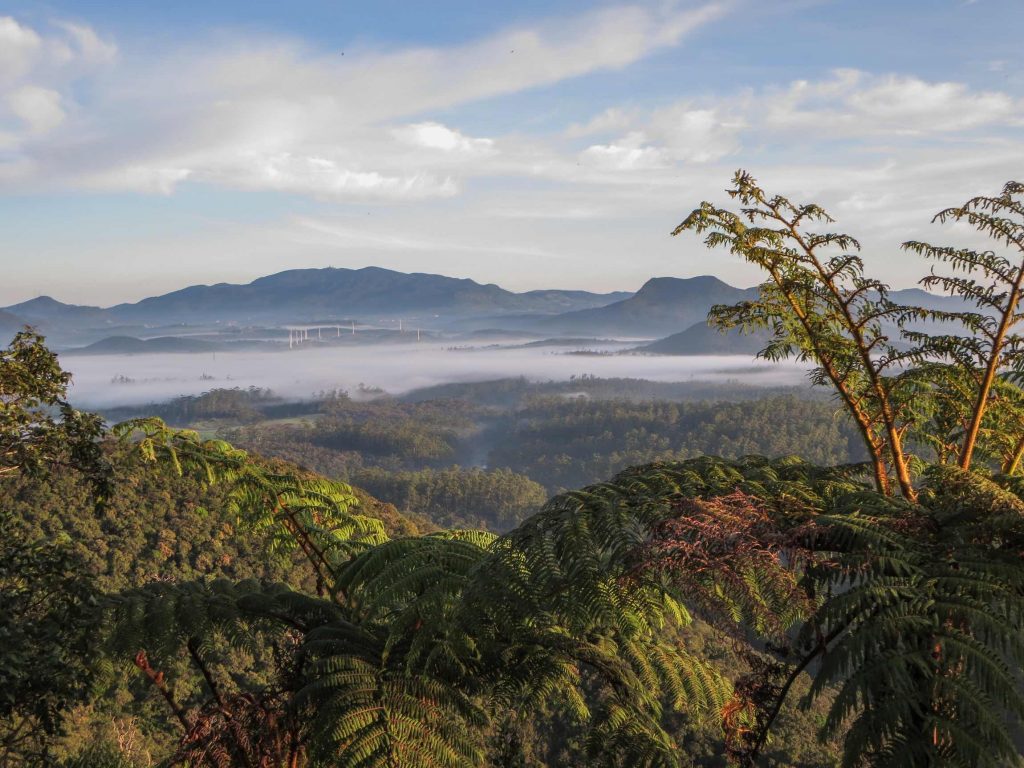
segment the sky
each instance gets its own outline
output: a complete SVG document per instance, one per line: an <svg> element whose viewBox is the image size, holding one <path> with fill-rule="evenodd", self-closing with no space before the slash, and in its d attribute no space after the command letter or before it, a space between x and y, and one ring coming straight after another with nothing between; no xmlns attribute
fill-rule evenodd
<svg viewBox="0 0 1024 768"><path fill-rule="evenodd" d="M912 286L928 265L898 248L908 238L972 244L970 232L929 223L935 211L1024 176L1024 0L660 0L637 3L519 0L515 3L292 0L0 2L0 306L47 294L69 303L111 305L199 283L244 282L288 268L369 266L467 277L513 289L574 288L598 291L635 290L652 276L714 274L735 285L753 285L759 276L728 253L707 251L695 236L669 233L702 200L725 203L724 190L738 167L752 172L769 191L824 205L844 230L860 238L867 269L898 287Z"/></svg>

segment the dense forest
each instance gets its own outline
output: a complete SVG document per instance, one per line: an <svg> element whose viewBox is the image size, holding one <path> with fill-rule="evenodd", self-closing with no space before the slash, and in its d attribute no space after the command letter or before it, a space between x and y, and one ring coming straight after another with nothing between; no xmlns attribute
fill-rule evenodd
<svg viewBox="0 0 1024 768"><path fill-rule="evenodd" d="M1024 337L1016 334L1024 285L1024 184L939 213L993 239L985 252L908 241L904 247L938 263L923 284L969 299L978 309L952 313L895 304L884 284L865 275L854 238L828 231L832 221L820 207L766 194L748 174L739 171L730 192L738 211L703 202L679 227L750 262L765 274L756 299L713 309L711 323L765 334L764 358L800 358L833 400L774 395L766 400L615 396L616 382L573 382L574 391L534 392L522 382L367 401L332 392L305 404L280 403L267 391L215 392L114 424L67 402L68 375L37 333L22 331L0 356L0 764L101 768L148 766L276 767L559 766L1007 766L1022 761L1024 646L1024 389ZM355 477L400 507L355 489ZM922 332L920 320L945 324L949 333ZM613 396L588 395L588 383Z"/></svg>
<svg viewBox="0 0 1024 768"><path fill-rule="evenodd" d="M219 389L142 408L107 412L110 419L156 414L174 426L193 428L263 455L280 458L365 489L407 513L424 514L440 526L508 530L539 509L548 496L603 480L633 465L711 455L734 458L750 454L773 456L798 455L820 464L859 462L866 457L852 422L829 401L806 388L761 389L744 385L668 384L646 381L580 377L567 382L536 383L514 379L432 387L395 398L379 393L370 398L329 391L304 402L286 402L266 390Z"/></svg>

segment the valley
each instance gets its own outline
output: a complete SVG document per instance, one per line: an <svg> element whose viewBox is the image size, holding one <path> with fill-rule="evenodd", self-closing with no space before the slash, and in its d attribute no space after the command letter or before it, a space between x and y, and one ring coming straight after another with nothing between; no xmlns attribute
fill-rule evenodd
<svg viewBox="0 0 1024 768"><path fill-rule="evenodd" d="M217 388L165 402L107 408L103 413L110 422L153 415L174 426L198 430L205 437L223 439L262 456L283 459L324 476L347 482L398 508L405 516L424 517L438 527L507 530L538 510L549 496L600 481L634 465L709 455L737 458L751 454L778 456L801 454L823 464L864 460L854 429L844 420L837 420L829 398L804 386L741 383L737 380L696 379L679 382L583 375L541 382L519 376L485 381L444 383L396 394L363 384L350 391L328 388L299 401L259 387Z"/></svg>

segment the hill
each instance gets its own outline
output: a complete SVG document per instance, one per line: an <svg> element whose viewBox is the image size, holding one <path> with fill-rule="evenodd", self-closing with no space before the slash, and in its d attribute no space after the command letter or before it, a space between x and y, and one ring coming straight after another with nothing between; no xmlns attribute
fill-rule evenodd
<svg viewBox="0 0 1024 768"><path fill-rule="evenodd" d="M99 307L65 304L49 296L44 295L6 308L6 310L34 323L39 323L43 324L58 321L83 322L103 322L109 319L109 312Z"/></svg>
<svg viewBox="0 0 1024 768"><path fill-rule="evenodd" d="M257 341L245 341L219 342L187 337L165 336L143 339L130 336L111 336L84 347L68 350L62 353L83 355L100 354L144 354L167 353L206 353L235 350L243 348L257 348L265 344Z"/></svg>
<svg viewBox="0 0 1024 768"><path fill-rule="evenodd" d="M564 313L556 317L537 320L533 326L555 332L591 336L598 334L643 337L657 337L675 333L705 319L708 311L714 304L738 302L756 296L756 289L735 288L713 276L701 276L691 278L653 277L633 296L604 306Z"/></svg>
<svg viewBox="0 0 1024 768"><path fill-rule="evenodd" d="M742 334L734 329L724 333L712 327L706 322L698 322L685 330L643 346L637 347L634 351L665 355L754 355L762 349L769 339L769 335L765 333Z"/></svg>
<svg viewBox="0 0 1024 768"><path fill-rule="evenodd" d="M753 355L762 350L771 337L767 332L743 334L735 330L724 333L711 327L703 318L684 330L639 347L635 351L667 355L717 355L734 354ZM929 293L920 289L913 288L892 291L890 297L895 303L947 311L964 309L965 305L960 299ZM657 301L651 298L648 302L650 316L655 316L660 310ZM911 325L919 329L934 328L934 323L920 322ZM727 293L709 285L714 295L721 296ZM750 289L744 292L747 299L757 289ZM602 309L615 312L614 305ZM717 300L710 303L730 303L724 300ZM671 297L671 287L664 293ZM634 298L642 296L643 288ZM591 314L602 314L599 309ZM893 328L893 335L899 332Z"/></svg>

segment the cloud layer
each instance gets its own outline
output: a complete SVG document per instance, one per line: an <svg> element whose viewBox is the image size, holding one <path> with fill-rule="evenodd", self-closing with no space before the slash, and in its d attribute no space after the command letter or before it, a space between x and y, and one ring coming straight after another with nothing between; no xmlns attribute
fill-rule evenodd
<svg viewBox="0 0 1024 768"><path fill-rule="evenodd" d="M892 257L896 243L912 236L932 236L926 225L934 211L973 193L989 191L1024 168L1024 104L1010 82L979 88L959 78L916 72L810 66L798 76L705 84L700 72L671 72L679 87L669 96L604 90L605 81L686 47L743 8L739 0L667 1L645 6L623 5L507 29L453 45L325 48L298 39L223 32L195 42L162 41L143 50L81 22L38 23L0 16L0 196L28 193L186 197L201 189L223 195L280 194L281 206L257 227L216 220L163 237L127 234L115 241L82 237L58 248L40 231L27 238L36 253L61 253L62 263L96 269L97 282L165 274L161 289L206 279L242 279L289 266L379 264L401 269L447 272L522 288L556 285L598 289L635 288L649 275L716 273L747 284L755 275L692 242L672 241L666 234L698 200L719 195L736 166L747 167L780 193L823 203L870 246L868 255L895 283L908 284L921 267ZM572 119L508 120L505 116L564 93L577 95ZM21 245L0 245L0 259L21 259ZM50 266L38 272L40 283L64 272ZM1013 66L1000 59L987 65L993 73ZM118 261L122 254L143 257L129 267Z"/></svg>
<svg viewBox="0 0 1024 768"><path fill-rule="evenodd" d="M69 120L67 104L76 82L96 76L98 68L115 60L117 48L88 27L62 23L45 35L9 19L0 19L0 77L11 120L7 156L0 166L0 178L9 185L56 184L95 189L169 193L185 179L243 189L262 189L347 199L416 199L451 196L459 190L458 176L470 171L466 160L500 153L494 138L469 136L437 121L411 118L600 71L625 67L660 49L677 44L684 36L723 14L722 4L711 3L682 10L654 11L638 7L608 8L560 23L511 30L457 47L317 52L291 40L221 40L214 48L172 50L103 74L88 104L76 105Z"/></svg>

